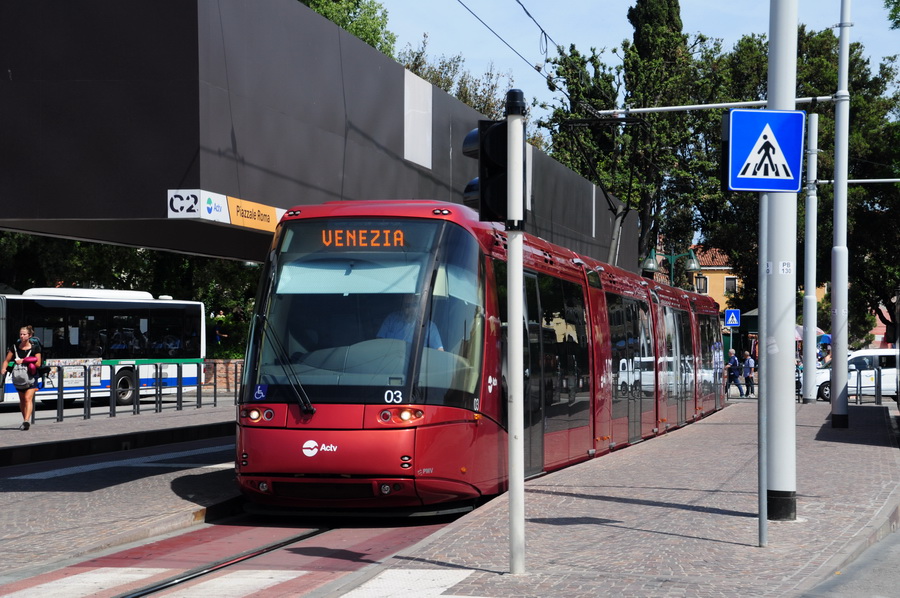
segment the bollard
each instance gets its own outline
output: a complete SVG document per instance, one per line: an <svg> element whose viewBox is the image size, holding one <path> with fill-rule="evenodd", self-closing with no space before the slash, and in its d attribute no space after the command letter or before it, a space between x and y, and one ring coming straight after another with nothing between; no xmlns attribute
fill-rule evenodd
<svg viewBox="0 0 900 598"><path fill-rule="evenodd" d="M202 364L197 363L197 368L196 375L196 407L199 408L202 406L203 383L203 374Z"/></svg>
<svg viewBox="0 0 900 598"><path fill-rule="evenodd" d="M116 417L116 394L114 386L114 366L110 365L110 373L109 384L108 386L110 390L109 393L109 399L110 417L112 418ZM102 379L102 365L101 367L101 381Z"/></svg>
<svg viewBox="0 0 900 598"><path fill-rule="evenodd" d="M134 415L140 415L140 380L139 365L135 364L135 367L130 369L130 376L132 380L133 395L132 400L132 411Z"/></svg>
<svg viewBox="0 0 900 598"><path fill-rule="evenodd" d="M874 372L875 370L875 401L876 405L882 405L882 369L880 366L876 366Z"/></svg>
<svg viewBox="0 0 900 598"><path fill-rule="evenodd" d="M89 367L83 364L81 367L83 371L83 419L87 420L91 418L91 409L90 386L90 378Z"/></svg>
<svg viewBox="0 0 900 598"><path fill-rule="evenodd" d="M183 375L182 364L178 362L177 367L177 379L176 402L176 410L180 412L183 408Z"/></svg>
<svg viewBox="0 0 900 598"><path fill-rule="evenodd" d="M163 364L157 363L153 364L155 376L154 386L155 396L154 394L155 404L155 413L162 413L162 376L164 375Z"/></svg>
<svg viewBox="0 0 900 598"><path fill-rule="evenodd" d="M57 414L56 421L60 422L64 421L64 374L63 365L56 366L57 372Z"/></svg>
<svg viewBox="0 0 900 598"><path fill-rule="evenodd" d="M219 374L218 369L219 363L215 362L211 365L213 366L212 383L213 401L215 405L217 399L218 393L218 382Z"/></svg>
<svg viewBox="0 0 900 598"><path fill-rule="evenodd" d="M178 385L175 391L175 411L181 411L181 406L184 400L184 395L182 395L182 391L184 384L184 373L181 368L181 364L178 362L176 369L175 374L178 380Z"/></svg>

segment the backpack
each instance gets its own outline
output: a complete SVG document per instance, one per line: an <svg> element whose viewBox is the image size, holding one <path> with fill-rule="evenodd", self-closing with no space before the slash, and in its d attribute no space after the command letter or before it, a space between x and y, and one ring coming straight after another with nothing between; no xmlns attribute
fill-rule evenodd
<svg viewBox="0 0 900 598"><path fill-rule="evenodd" d="M29 374L27 365L23 363L24 364L16 364L12 371L12 381L15 388L22 390L30 388L34 382L33 377ZM30 356L32 350L29 350L25 357Z"/></svg>

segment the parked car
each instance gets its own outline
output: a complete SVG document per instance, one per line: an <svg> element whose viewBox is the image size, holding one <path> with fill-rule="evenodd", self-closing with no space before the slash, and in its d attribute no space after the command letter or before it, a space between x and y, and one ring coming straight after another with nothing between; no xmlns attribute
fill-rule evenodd
<svg viewBox="0 0 900 598"><path fill-rule="evenodd" d="M860 394L875 396L875 367L881 367L881 382L882 396L897 398L897 349L865 349L853 352L848 357L848 391L849 395L855 395L858 384L857 377L861 377ZM816 398L827 402L831 402L831 387L832 369L830 364L816 370Z"/></svg>

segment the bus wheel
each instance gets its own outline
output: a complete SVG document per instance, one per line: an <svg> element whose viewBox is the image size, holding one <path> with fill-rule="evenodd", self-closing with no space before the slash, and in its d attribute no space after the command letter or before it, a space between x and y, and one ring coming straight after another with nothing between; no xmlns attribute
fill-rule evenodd
<svg viewBox="0 0 900 598"><path fill-rule="evenodd" d="M123 406L132 405L135 394L134 381L132 377L133 373L133 369L121 369L116 374L114 384L114 391L116 394L116 405Z"/></svg>

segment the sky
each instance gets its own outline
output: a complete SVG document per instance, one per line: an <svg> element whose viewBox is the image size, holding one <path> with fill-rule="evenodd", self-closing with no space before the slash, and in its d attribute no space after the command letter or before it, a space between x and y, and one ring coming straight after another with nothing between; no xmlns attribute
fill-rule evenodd
<svg viewBox="0 0 900 598"><path fill-rule="evenodd" d="M544 63L547 45L551 56L555 55L555 45L575 44L581 53L588 53L590 48L605 49L604 61L612 65L619 61L607 51L634 35L626 16L628 8L634 4L633 0L378 0L388 12L388 28L399 36L395 47L398 53L410 46L418 49L424 33L428 34L427 53L431 59L460 54L465 60L465 68L476 77L483 75L492 62L496 73L511 73L514 86L522 90L530 104L531 97L548 101L557 96L548 91L544 78L531 65ZM730 50L741 36L752 33L768 34L770 0L680 0L683 32L690 34L700 33L723 41L723 50ZM873 71L883 56L900 52L900 30L891 30L882 0L864 0L851 3L850 22L850 41L862 41ZM841 0L797 0L799 22L816 31L833 27L840 22ZM553 41L542 43L542 29ZM493 33L474 16L473 12L497 34Z"/></svg>

